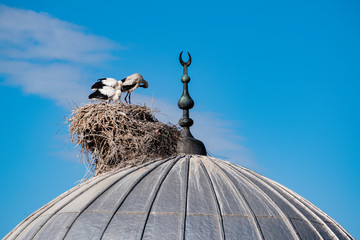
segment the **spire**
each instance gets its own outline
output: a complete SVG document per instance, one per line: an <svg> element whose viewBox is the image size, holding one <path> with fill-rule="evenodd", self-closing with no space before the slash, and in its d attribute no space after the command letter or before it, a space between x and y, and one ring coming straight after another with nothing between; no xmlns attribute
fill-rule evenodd
<svg viewBox="0 0 360 240"><path fill-rule="evenodd" d="M190 131L190 127L192 126L194 122L189 116L189 109L193 108L195 102L191 98L188 91L188 83L190 82L190 78L187 73L187 69L191 63L191 56L188 52L189 59L186 63L182 59L182 51L179 56L179 60L183 68L183 76L181 77L181 81L183 84L183 92L178 102L178 107L183 110L183 116L179 121L179 125L183 128L177 145L177 151L180 155L181 153L186 154L191 154L206 155L206 148L202 142L194 138Z"/></svg>

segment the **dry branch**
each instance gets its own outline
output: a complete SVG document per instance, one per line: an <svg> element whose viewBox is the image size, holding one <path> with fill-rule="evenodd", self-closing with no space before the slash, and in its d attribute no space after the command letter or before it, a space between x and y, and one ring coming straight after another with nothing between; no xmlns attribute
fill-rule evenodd
<svg viewBox="0 0 360 240"><path fill-rule="evenodd" d="M180 133L178 128L173 125L160 122L155 118L151 110L145 106L118 104L91 103L73 110L71 115L67 122L69 122L69 130L72 142L76 144L80 149L81 155L86 156L85 161L91 168L95 170L96 175L113 169L133 165L138 165L150 160L157 158L163 158L175 155L177 141Z"/></svg>

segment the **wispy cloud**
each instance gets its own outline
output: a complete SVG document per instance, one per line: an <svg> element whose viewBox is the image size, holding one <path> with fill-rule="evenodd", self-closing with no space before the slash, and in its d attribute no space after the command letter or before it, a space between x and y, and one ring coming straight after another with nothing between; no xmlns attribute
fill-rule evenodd
<svg viewBox="0 0 360 240"><path fill-rule="evenodd" d="M203 112L191 111L190 116L194 121L194 125L191 130L195 138L199 139L205 144L207 151L215 157L234 162L254 168L260 168L254 161L255 157L252 152L243 145L243 143L246 139L238 135L235 130L236 126L240 123L225 120L216 114L211 112ZM151 103L149 107L160 110L161 111L155 114L160 121L169 122L176 125L182 115L182 111L178 108L176 104L171 104L165 100L157 98L151 98L151 97L138 94L134 94L134 98L137 104Z"/></svg>
<svg viewBox="0 0 360 240"><path fill-rule="evenodd" d="M53 17L45 13L39 13L29 10L18 9L0 5L0 40L2 44L1 52L9 59L13 58L27 60L37 60L52 61L56 60L77 63L89 63L91 64L101 62L112 57L107 50L111 50L115 47L115 43L108 39L88 33L81 27L61 20Z"/></svg>
<svg viewBox="0 0 360 240"><path fill-rule="evenodd" d="M89 71L101 65L115 57L111 54L119 45L106 38L87 33L84 28L61 20L44 13L39 13L29 10L18 9L0 5L0 75L6 76L4 84L21 87L25 93L34 94L53 100L61 106L69 107L69 101L79 104L87 101L87 96L89 92ZM243 140L234 129L234 124L224 120L215 114L192 111L191 116L196 122L192 129L194 136L204 142L208 151L216 157L224 157L245 165L254 165L252 153L242 145ZM133 101L141 104L153 102L153 107L160 109L161 113L157 115L159 120L176 124L181 116L181 112L175 104L169 104L166 100L135 94Z"/></svg>
<svg viewBox="0 0 360 240"><path fill-rule="evenodd" d="M5 75L5 84L19 86L27 93L40 95L46 98L52 99L61 105L66 105L68 100L78 102L86 97L87 93L84 87L89 66L93 66L101 64L113 58L110 52L119 46L110 40L105 38L87 33L84 28L61 20L53 17L45 13L39 13L29 10L18 9L0 5L0 74Z"/></svg>

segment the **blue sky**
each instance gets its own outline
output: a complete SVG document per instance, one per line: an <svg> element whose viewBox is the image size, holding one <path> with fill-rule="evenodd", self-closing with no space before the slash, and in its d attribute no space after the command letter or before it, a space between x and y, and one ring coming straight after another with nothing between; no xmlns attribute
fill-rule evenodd
<svg viewBox="0 0 360 240"><path fill-rule="evenodd" d="M191 97L196 101L191 115L195 121L192 131L197 138L202 140L213 155L250 168L288 187L309 200L337 221L356 238L360 238L360 226L358 222L360 195L359 98L360 62L360 4L355 1L223 1L219 2L199 1L82 1L44 1L4 0L0 6L0 88L2 137L0 141L2 170L0 196L1 200L0 237L4 235L30 214L63 192L74 186L85 174L85 167L81 164L62 124L64 117L69 116L73 104L86 104L91 85L99 77L113 77L119 79L138 71L150 84L149 89L138 89L131 100L136 103L153 104L163 112L159 119L176 123L182 114L176 105L182 90L180 79L183 72L177 58L180 51L190 51L194 60L189 69Z"/></svg>

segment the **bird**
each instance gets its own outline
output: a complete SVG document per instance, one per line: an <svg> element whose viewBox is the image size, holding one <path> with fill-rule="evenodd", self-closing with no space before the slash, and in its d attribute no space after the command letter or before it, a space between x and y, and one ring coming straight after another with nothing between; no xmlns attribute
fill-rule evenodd
<svg viewBox="0 0 360 240"><path fill-rule="evenodd" d="M112 101L115 102L119 101L121 96L121 88L122 82L117 80L113 78L102 78L97 80L99 81L92 85L91 90L96 91L89 95L89 99L92 100L98 100L108 102Z"/></svg>
<svg viewBox="0 0 360 240"><path fill-rule="evenodd" d="M115 87L118 83L118 81L116 79L112 78L100 78L96 83L92 85L91 89L94 91L98 89L100 89L104 86Z"/></svg>
<svg viewBox="0 0 360 240"><path fill-rule="evenodd" d="M127 92L127 93L124 99L126 103L131 104L131 92L139 87L148 88L148 83L139 73L135 73L123 79L118 81L113 78L100 78L96 83L92 85L91 90L96 91L89 95L89 100L96 100L108 102L112 101L114 102L121 101L121 96L122 92ZM126 100L128 96L128 101Z"/></svg>
<svg viewBox="0 0 360 240"><path fill-rule="evenodd" d="M129 103L130 105L131 101L131 92L138 88L138 87L147 88L148 88L148 82L145 80L143 78L139 73L135 73L119 81L123 82L122 83L121 86L121 92L127 92L127 93L124 99L126 103ZM129 101L129 102L126 100L127 96Z"/></svg>

